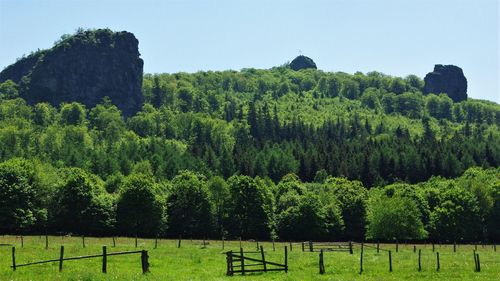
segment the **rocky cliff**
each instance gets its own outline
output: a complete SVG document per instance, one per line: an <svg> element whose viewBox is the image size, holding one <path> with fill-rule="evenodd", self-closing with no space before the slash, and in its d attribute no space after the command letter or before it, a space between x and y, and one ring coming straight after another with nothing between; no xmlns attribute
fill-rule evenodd
<svg viewBox="0 0 500 281"><path fill-rule="evenodd" d="M124 115L130 115L139 110L142 105L143 99L141 91L143 72L143 63L138 50L138 41L132 33L126 32L113 32L107 28L95 30L79 31L74 35L62 39L51 49L38 52L20 60L4 69L0 74L0 82L10 79L19 84L21 96L29 103L48 102L54 105L58 105L62 102L68 102L77 101L91 107L102 101L103 97L107 96L123 111Z"/></svg>
<svg viewBox="0 0 500 281"><path fill-rule="evenodd" d="M315 63L311 58L301 55L298 55L290 64L290 68L296 71L303 69L314 68L312 69L317 69L317 67Z"/></svg>
<svg viewBox="0 0 500 281"><path fill-rule="evenodd" d="M455 102L459 102L467 99L467 80L463 73L462 69L456 66L452 65L441 65L439 64L434 66L434 71L427 74L424 79L425 83L424 92L425 94L432 93L436 94L445 93Z"/></svg>

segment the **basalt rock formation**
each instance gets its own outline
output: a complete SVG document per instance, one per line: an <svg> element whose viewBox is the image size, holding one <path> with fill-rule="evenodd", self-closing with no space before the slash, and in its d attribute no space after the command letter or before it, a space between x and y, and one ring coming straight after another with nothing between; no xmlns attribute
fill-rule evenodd
<svg viewBox="0 0 500 281"><path fill-rule="evenodd" d="M0 74L0 83L9 79L19 84L20 94L28 103L48 102L56 106L63 102L80 102L88 107L92 107L101 102L106 95L126 115L132 115L141 108L143 101L141 89L143 74L143 63L138 50L138 41L132 33L126 32L113 32L108 29L95 30L79 31L74 35L64 37L50 49L37 52L5 68Z"/></svg>
<svg viewBox="0 0 500 281"><path fill-rule="evenodd" d="M302 55L298 55L290 64L290 68L296 71L303 69L314 68L312 69L317 69L317 67L313 60L310 58Z"/></svg>
<svg viewBox="0 0 500 281"><path fill-rule="evenodd" d="M463 73L462 69L456 66L452 65L441 65L439 64L434 66L434 71L427 74L424 79L425 83L424 92L425 94L432 93L436 94L445 93L455 102L459 102L467 99L467 80Z"/></svg>

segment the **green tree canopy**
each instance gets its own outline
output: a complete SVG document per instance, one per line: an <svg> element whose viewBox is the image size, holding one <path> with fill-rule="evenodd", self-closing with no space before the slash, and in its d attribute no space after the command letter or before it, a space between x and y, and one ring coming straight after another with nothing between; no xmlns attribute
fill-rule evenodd
<svg viewBox="0 0 500 281"><path fill-rule="evenodd" d="M367 222L368 220L367 231L367 238L372 239L392 240L395 239L421 239L426 238L428 234L424 229L424 226L420 218L421 216L420 212L414 201L408 198L399 196L388 197L384 195L371 199L368 207Z"/></svg>
<svg viewBox="0 0 500 281"><path fill-rule="evenodd" d="M32 230L37 226L43 226L47 218L47 212L43 203L43 188L35 171L35 165L27 160L21 159L12 159L0 164L0 232L5 233L13 233Z"/></svg>
<svg viewBox="0 0 500 281"><path fill-rule="evenodd" d="M271 229L272 221L271 207L267 204L270 194L252 178L247 176L239 176L235 175L228 179L228 183L230 192L231 204L227 228L232 236L253 239L257 239L269 238Z"/></svg>
<svg viewBox="0 0 500 281"><path fill-rule="evenodd" d="M165 197L157 185L153 182L151 178L143 174L131 174L125 179L121 188L117 202L117 225L121 232L131 235L148 236L153 236L161 234L165 230L166 226Z"/></svg>
<svg viewBox="0 0 500 281"><path fill-rule="evenodd" d="M181 235L185 237L206 237L212 233L213 229L211 229L213 217L209 200L209 194L206 182L205 177L190 171L183 171L172 180L172 188L167 200L167 209L170 225L168 232L169 235L177 236Z"/></svg>
<svg viewBox="0 0 500 281"><path fill-rule="evenodd" d="M114 227L114 221L115 215L113 209L113 204L112 199L106 192L103 186L103 182L98 177L78 168L66 168L59 171L63 182L56 192L49 210L49 214L54 228L60 231L66 231L81 234L93 234L93 235L110 233Z"/></svg>

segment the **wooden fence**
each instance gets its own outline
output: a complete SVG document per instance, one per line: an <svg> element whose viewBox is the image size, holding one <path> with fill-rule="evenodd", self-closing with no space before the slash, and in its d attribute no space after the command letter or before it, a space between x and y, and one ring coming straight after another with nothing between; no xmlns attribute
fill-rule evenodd
<svg viewBox="0 0 500 281"><path fill-rule="evenodd" d="M59 262L59 271L62 271L63 267L63 261L85 259L102 257L102 272L105 273L107 272L107 257L111 256L133 254L141 254L141 264L143 273L149 272L149 260L148 251L144 250L136 251L127 251L121 252L107 253L107 249L104 245L102 254L91 255L71 257L64 257L64 246L61 246L60 251L60 255L58 259L54 259L39 261L32 262L21 264L16 264L16 251L15 247L12 247L12 268L14 272L17 268L21 267L34 265L55 262Z"/></svg>
<svg viewBox="0 0 500 281"><path fill-rule="evenodd" d="M306 242L302 242L302 251L316 252L327 251L348 252L353 255L353 243L349 241L348 243L330 242L318 242L308 241Z"/></svg>
<svg viewBox="0 0 500 281"><path fill-rule="evenodd" d="M244 252L242 247L238 253L231 251L226 252L227 270L227 275L231 276L240 272L243 276L247 273L263 272L276 271L283 271L288 272L288 253L287 246L284 247L284 264L281 264L274 262L267 261L265 257L265 253L262 246L260 246L260 251L250 251ZM250 254L260 254L260 258L258 257L249 257ZM246 261L252 262L254 263L246 263Z"/></svg>
<svg viewBox="0 0 500 281"><path fill-rule="evenodd" d="M319 258L319 273L324 275L325 271L324 251L320 249ZM475 268L474 269L475 272L480 272L481 268L479 255L474 249L473 253L474 263ZM368 246L363 244L365 243L361 243L360 258L360 267L359 274L363 274L363 260L364 248ZM388 258L389 272L393 272L393 263L392 254L391 250L379 249L388 252ZM422 265L421 260L422 250L419 248L417 257L418 265L418 272L422 271ZM436 271L439 272L441 268L439 252L435 252L436 262ZM377 252L379 251L378 245L376 246ZM368 248L376 248L372 246ZM416 252L416 250L413 251Z"/></svg>

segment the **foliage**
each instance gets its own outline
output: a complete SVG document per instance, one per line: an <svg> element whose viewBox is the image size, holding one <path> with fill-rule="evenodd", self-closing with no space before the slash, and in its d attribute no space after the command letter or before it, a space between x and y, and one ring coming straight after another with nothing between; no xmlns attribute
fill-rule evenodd
<svg viewBox="0 0 500 281"><path fill-rule="evenodd" d="M0 164L0 232L6 233L13 232L23 232L35 229L41 226L46 222L47 216L46 206L43 205L44 187L37 175L35 164L22 159L12 159Z"/></svg>
<svg viewBox="0 0 500 281"><path fill-rule="evenodd" d="M328 178L326 181L326 185L330 194L337 200L340 208L345 226L345 230L343 238L352 237L350 238L363 239L364 234L366 211L366 202L368 198L367 192L359 181L350 181L344 178Z"/></svg>
<svg viewBox="0 0 500 281"><path fill-rule="evenodd" d="M50 222L55 230L83 234L99 234L108 233L113 229L115 216L112 203L112 198L106 193L101 179L78 168L67 168L60 171L60 175L63 180L62 184L55 192L49 211Z"/></svg>
<svg viewBox="0 0 500 281"><path fill-rule="evenodd" d="M384 195L375 195L370 201L368 208L367 223L368 221L366 237L370 239L390 241L394 239L416 239L414 240L422 239L427 237L427 233L421 220L421 214L415 202L409 198L401 196L388 197Z"/></svg>
<svg viewBox="0 0 500 281"><path fill-rule="evenodd" d="M239 176L235 175L228 179L228 183L230 192L230 200L231 204L228 221L226 228L233 237L252 238L259 238L261 239L270 237L270 230L272 215L270 212L272 206L266 205L269 193L265 191L265 187L259 184L259 182L247 176Z"/></svg>
<svg viewBox="0 0 500 281"><path fill-rule="evenodd" d="M11 80L7 80L2 83L0 83L0 100L5 99L10 99L17 98L19 94L18 93L18 87L16 83Z"/></svg>
<svg viewBox="0 0 500 281"><path fill-rule="evenodd" d="M168 196L167 203L167 209L169 220L169 226L168 233L173 236L206 237L212 233L213 218L210 206L209 195L204 177L189 171L183 171L172 180L172 188Z"/></svg>
<svg viewBox="0 0 500 281"><path fill-rule="evenodd" d="M117 202L117 225L120 232L128 235L153 236L161 234L166 227L165 200L164 196L155 183L146 174L132 174L124 179Z"/></svg>
<svg viewBox="0 0 500 281"><path fill-rule="evenodd" d="M432 238L442 241L469 241L479 239L481 231L481 219L479 206L477 200L472 193L463 188L451 183L446 190L443 190L439 199L439 203L434 209L431 214L430 221L430 227L432 230Z"/></svg>

